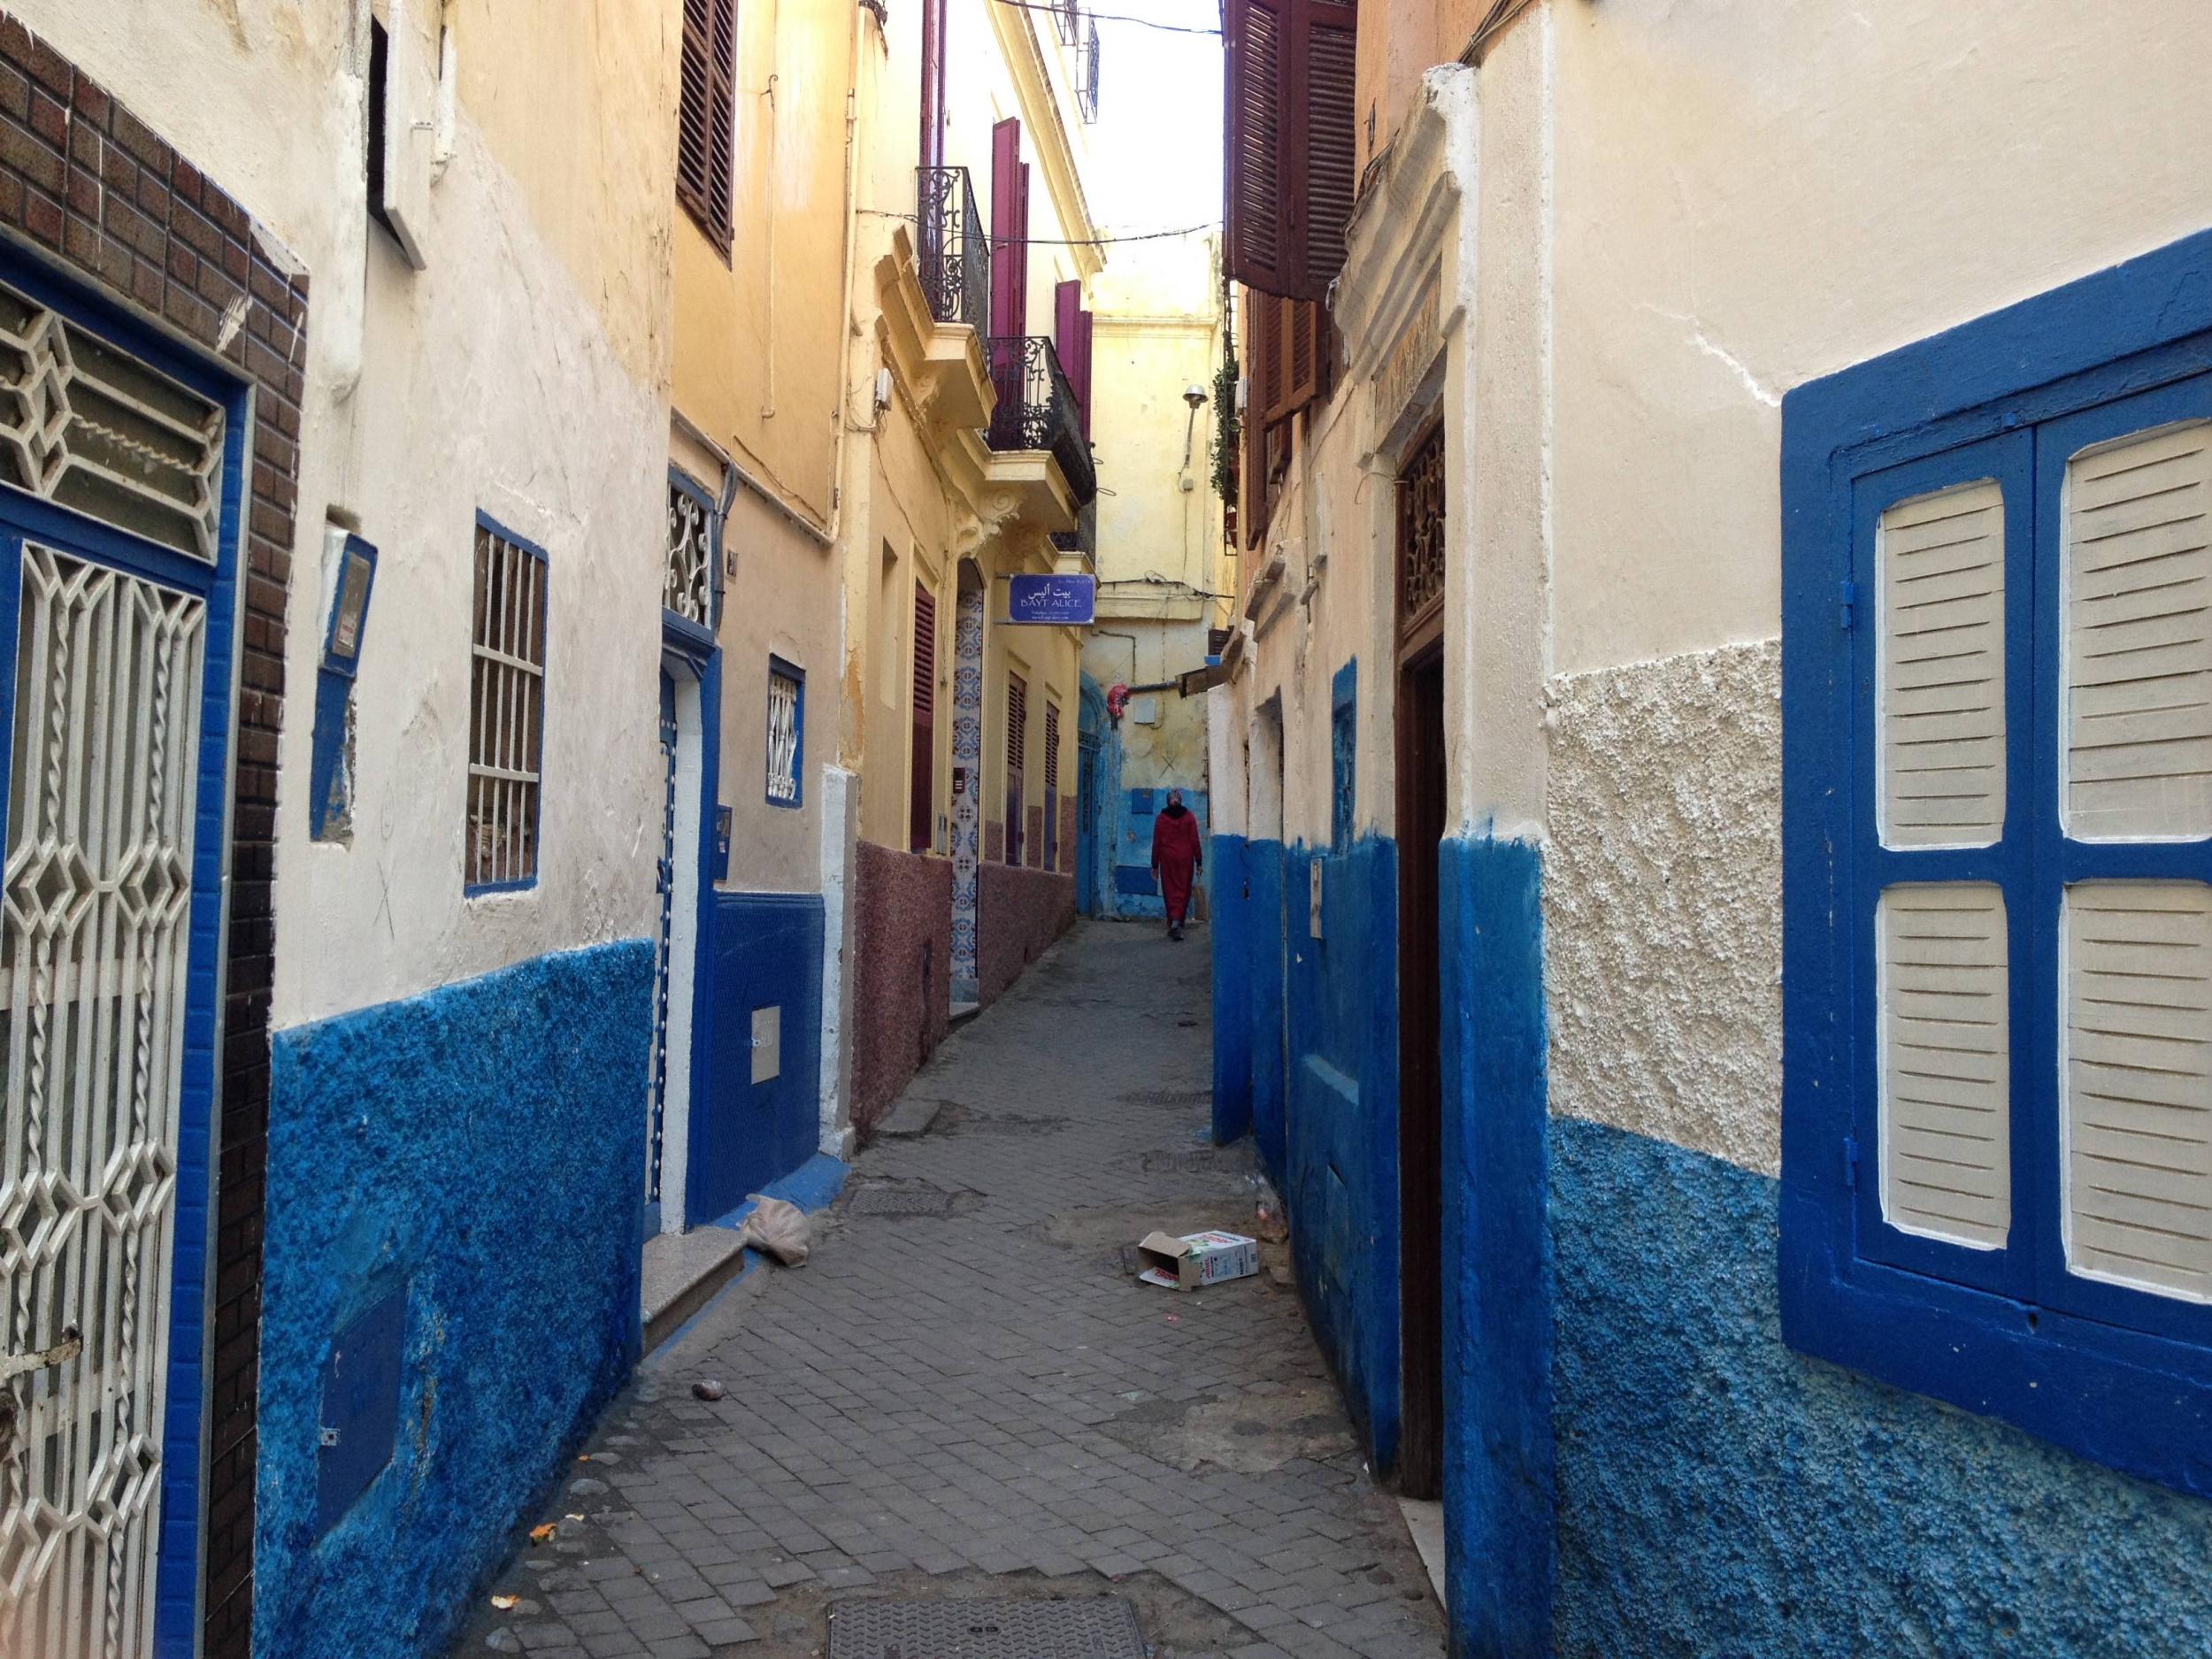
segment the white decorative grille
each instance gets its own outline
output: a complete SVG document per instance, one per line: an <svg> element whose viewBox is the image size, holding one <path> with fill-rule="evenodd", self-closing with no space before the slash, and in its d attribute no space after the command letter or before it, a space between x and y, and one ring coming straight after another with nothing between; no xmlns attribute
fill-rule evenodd
<svg viewBox="0 0 2212 1659"><path fill-rule="evenodd" d="M707 505L691 491L671 480L667 513L668 541L664 596L664 608L703 626L712 626L712 515Z"/></svg>
<svg viewBox="0 0 2212 1659"><path fill-rule="evenodd" d="M545 564L534 551L480 524L476 538L469 781L465 880L471 888L513 885L534 879L538 870L545 652Z"/></svg>
<svg viewBox="0 0 2212 1659"><path fill-rule="evenodd" d="M0 1048L6 1056L4 1115L0 1125L0 1356L75 1353L0 1382L0 1652L62 1659L123 1659L149 1652L167 1341L204 615L201 600L32 544L24 549L0 950Z"/></svg>
<svg viewBox="0 0 2212 1659"><path fill-rule="evenodd" d="M800 730L802 689L799 679L772 668L769 679L767 770L767 798L773 803L795 805L799 799Z"/></svg>
<svg viewBox="0 0 2212 1659"><path fill-rule="evenodd" d="M57 314L0 285L0 480L202 560L215 561L220 514L219 478L224 444L224 412L219 405L118 351Z"/></svg>

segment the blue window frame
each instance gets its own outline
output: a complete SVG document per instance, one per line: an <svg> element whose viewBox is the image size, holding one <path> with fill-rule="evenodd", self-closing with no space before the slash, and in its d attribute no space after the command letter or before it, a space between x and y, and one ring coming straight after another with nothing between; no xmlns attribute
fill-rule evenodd
<svg viewBox="0 0 2212 1659"><path fill-rule="evenodd" d="M2130 661L2129 686L2176 666L2168 653L2212 611L2212 573L2143 576L2130 597L2166 589L2179 596L2139 604L2116 635L2090 606L2102 572L2089 522L2101 445L2130 444L2112 470L2212 417L2212 233L2194 237L1795 390L1784 400L1784 1102L1780 1274L1784 1335L1797 1348L2012 1424L2111 1466L2186 1491L2212 1496L2212 1209L2190 1210L2212 1176L2202 1114L2157 1083L2130 1089L2185 1129L2144 1188L2094 1176L2111 1135L2095 1073L2113 1021L2135 1021L2124 1040L2170 1044L2202 1088L2212 1021L2197 995L2108 1015L2086 932L2068 930L2107 895L2184 892L2212 880L2212 822L2092 836L2078 803L2141 769L2101 759L2085 725L2109 676L2093 658ZM1940 645L1884 645L1908 566L1880 567L1882 541L1928 502L1974 504L2001 580L1977 612L1930 613L1951 636ZM1995 928L1927 935L1945 974L1986 945L1994 972L1934 982L1963 1017L1932 1048L1910 1031L1918 947L1881 945L1882 904L1931 893L1974 897ZM1913 832L1901 829L1915 755L1884 749L1886 710L1912 709L1903 676L1918 671L1946 718L1973 721L1980 748L1924 750L1956 764L1926 791L1942 803ZM1944 1078L1927 1121L1957 1143L1914 1142L1913 1068L1939 1049ZM2144 718L2168 720L2176 700L2145 696L2110 727L2123 757ZM2193 557L2194 529L2128 558ZM1937 1147L1925 1205L1912 1195L1917 1147ZM2167 509L2144 505L2126 534L2165 534ZM1945 595L1968 592L1962 554L1937 570ZM2202 783L2168 781L2166 800L2204 799ZM1993 1066L1954 1063L1978 1041ZM2117 1256L2098 1240L2126 1227ZM2133 1237L2165 1240L2129 1256Z"/></svg>
<svg viewBox="0 0 2212 1659"><path fill-rule="evenodd" d="M768 661L765 799L771 806L797 810L803 803L803 671L772 654Z"/></svg>
<svg viewBox="0 0 2212 1659"><path fill-rule="evenodd" d="M17 292L76 321L119 350L220 404L225 414L217 532L210 564L20 491L0 486L0 634L12 659L19 632L26 541L204 600L205 637L200 685L185 1013L179 1056L173 1246L169 1264L169 1347L162 1420L161 1492L149 1517L157 1525L153 1624L157 1652L190 1652L198 1636L200 1540L204 1517L202 1437L210 1341L207 1294L215 1199L214 1122L218 1111L225 867L227 862L233 687L240 611L238 571L250 393L242 382L147 327L128 312L12 254L0 250L0 276ZM12 755L18 678L12 666L0 677L0 756ZM0 822L8 818L9 765L0 758Z"/></svg>

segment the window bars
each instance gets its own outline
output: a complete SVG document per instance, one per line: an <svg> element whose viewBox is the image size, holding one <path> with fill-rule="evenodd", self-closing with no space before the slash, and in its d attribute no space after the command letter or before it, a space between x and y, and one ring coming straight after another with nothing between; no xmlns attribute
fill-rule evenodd
<svg viewBox="0 0 2212 1659"><path fill-rule="evenodd" d="M1437 426L1409 457L1400 474L1398 505L1399 623L1402 634L1425 622L1441 603L1445 586L1445 452L1443 426Z"/></svg>
<svg viewBox="0 0 2212 1659"><path fill-rule="evenodd" d="M664 595L664 609L708 629L714 627L714 531L712 508L702 492L672 473L667 506L667 543Z"/></svg>
<svg viewBox="0 0 2212 1659"><path fill-rule="evenodd" d="M541 551L480 518L476 530L465 883L470 893L528 886L538 876L546 631L546 560Z"/></svg>
<svg viewBox="0 0 2212 1659"><path fill-rule="evenodd" d="M776 659L772 659L768 685L766 773L766 800L772 805L795 808L801 804L801 781L803 677L801 672Z"/></svg>
<svg viewBox="0 0 2212 1659"><path fill-rule="evenodd" d="M1075 0L1052 0L1051 7L1056 32L1061 43L1071 46L1077 42L1082 13Z"/></svg>
<svg viewBox="0 0 2212 1659"><path fill-rule="evenodd" d="M981 330L989 326L990 252L968 170L964 167L924 167L917 169L917 193L919 276L933 319L943 324L964 323Z"/></svg>
<svg viewBox="0 0 2212 1659"><path fill-rule="evenodd" d="M1100 42L1095 17L1087 19L1087 32L1076 48L1075 94L1081 119L1085 124L1095 124L1099 118L1099 73Z"/></svg>
<svg viewBox="0 0 2212 1659"><path fill-rule="evenodd" d="M11 288L0 285L0 480L197 559L214 562L220 513L219 482L225 444L225 414L219 404L117 350Z"/></svg>

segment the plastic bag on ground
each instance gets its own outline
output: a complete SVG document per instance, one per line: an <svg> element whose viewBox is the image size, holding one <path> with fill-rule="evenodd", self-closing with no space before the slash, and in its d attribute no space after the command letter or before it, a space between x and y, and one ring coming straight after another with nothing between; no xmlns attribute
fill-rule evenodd
<svg viewBox="0 0 2212 1659"><path fill-rule="evenodd" d="M740 1237L743 1245L761 1249L784 1265L799 1265L807 1261L810 1247L810 1228L806 1213L790 1202L755 1194L750 1198L755 1207L743 1224Z"/></svg>

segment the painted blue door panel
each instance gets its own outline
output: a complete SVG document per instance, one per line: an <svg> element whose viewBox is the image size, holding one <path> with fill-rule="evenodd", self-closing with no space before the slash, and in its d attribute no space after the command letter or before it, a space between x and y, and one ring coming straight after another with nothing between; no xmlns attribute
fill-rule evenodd
<svg viewBox="0 0 2212 1659"><path fill-rule="evenodd" d="M717 893L702 956L706 972L697 1002L703 1016L704 1087L693 1088L686 1217L695 1225L724 1216L772 1179L795 1169L817 1151L818 1133L821 982L825 920L823 902L818 895ZM755 1081L755 1013L773 1008L778 1054L773 1074Z"/></svg>
<svg viewBox="0 0 2212 1659"><path fill-rule="evenodd" d="M1240 836L1215 835L1210 841L1207 864L1215 873L1216 904L1210 915L1214 929L1212 958L1214 1048L1212 1133L1217 1145L1234 1141L1252 1130L1251 1037L1247 956L1251 910L1247 880L1248 860L1247 842Z"/></svg>

